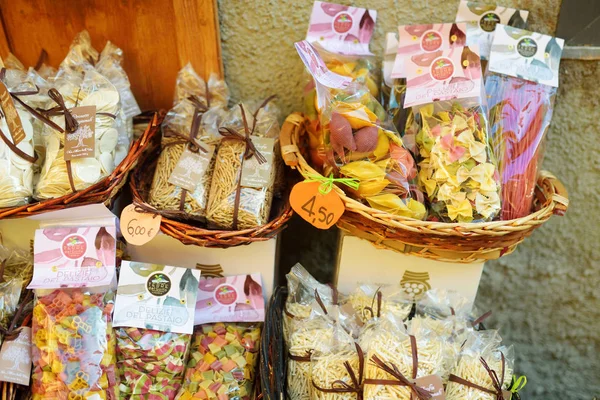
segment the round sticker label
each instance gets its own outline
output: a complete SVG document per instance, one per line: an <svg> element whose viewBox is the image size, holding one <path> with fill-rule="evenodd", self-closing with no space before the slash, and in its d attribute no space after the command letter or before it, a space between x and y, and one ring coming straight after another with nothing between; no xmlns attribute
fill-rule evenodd
<svg viewBox="0 0 600 400"><path fill-rule="evenodd" d="M223 305L230 305L236 302L238 296L236 289L232 286L228 284L222 284L216 288L215 293L215 300L219 303Z"/></svg>
<svg viewBox="0 0 600 400"><path fill-rule="evenodd" d="M87 248L87 243L84 237L76 234L65 237L63 241L61 248L62 253L65 257L69 259L76 260L82 258L86 252Z"/></svg>
<svg viewBox="0 0 600 400"><path fill-rule="evenodd" d="M495 31L496 26L499 22L500 24L500 19L498 15L492 12L489 12L484 14L480 20L480 28L486 32L491 32Z"/></svg>
<svg viewBox="0 0 600 400"><path fill-rule="evenodd" d="M432 52L438 50L442 45L442 36L436 31L427 31L422 37L421 40L421 46L422 50L428 52Z"/></svg>
<svg viewBox="0 0 600 400"><path fill-rule="evenodd" d="M431 69L431 75L433 79L441 81L446 80L454 75L454 66L452 62L449 58L445 57L439 57L432 62Z"/></svg>
<svg viewBox="0 0 600 400"><path fill-rule="evenodd" d="M148 276L147 285L147 289L150 294L156 297L161 297L166 295L170 291L171 287L171 281L169 277L165 273L161 272L157 272Z"/></svg>
<svg viewBox="0 0 600 400"><path fill-rule="evenodd" d="M346 12L339 12L334 18L332 23L332 27L335 32L339 34L343 34L348 32L352 28L353 22L352 16Z"/></svg>
<svg viewBox="0 0 600 400"><path fill-rule="evenodd" d="M517 50L520 55L524 57L533 57L537 53L538 47L536 42L532 38L526 37L520 40L517 45Z"/></svg>

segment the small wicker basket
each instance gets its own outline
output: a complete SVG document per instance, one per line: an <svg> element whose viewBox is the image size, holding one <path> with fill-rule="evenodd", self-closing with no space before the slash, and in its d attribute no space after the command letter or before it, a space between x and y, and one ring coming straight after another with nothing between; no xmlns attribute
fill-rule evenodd
<svg viewBox="0 0 600 400"><path fill-rule="evenodd" d="M338 187L334 187L347 209L336 225L344 232L370 241L377 247L390 249L399 252L442 261L465 263L479 262L498 258L515 250L516 246L553 215L564 215L568 206L568 194L561 182L548 172L542 171L538 178L533 209L531 214L520 219L479 223L448 223L417 220L392 214L377 210L347 196L343 190ZM287 165L299 171L305 177L321 174L310 166L302 154L306 148L305 121L301 114L293 113L286 120L289 129L282 129L281 143L283 158Z"/></svg>
<svg viewBox="0 0 600 400"><path fill-rule="evenodd" d="M143 211L162 215L161 226L161 231L187 245L195 245L203 247L226 248L250 244L254 242L266 241L272 239L285 227L293 212L289 203L287 195L280 199L276 197L273 201L270 218L267 224L252 228L241 230L214 230L208 229L198 222L191 219L186 220L183 212L164 211L159 210L147 203L151 183L161 149L159 141L153 141L152 145L140 160L138 167L134 170L130 182L130 187L134 203Z"/></svg>
<svg viewBox="0 0 600 400"><path fill-rule="evenodd" d="M140 157L148 147L153 137L160 128L164 113L154 113L147 127L142 135L138 139L134 141L126 157L115 169L110 175L99 182L83 190L66 195L58 198L45 200L21 206L6 208L0 208L0 219L17 218L23 218L51 211L55 211L90 204L98 204L102 203L110 208L117 195L126 182L130 171L135 167Z"/></svg>

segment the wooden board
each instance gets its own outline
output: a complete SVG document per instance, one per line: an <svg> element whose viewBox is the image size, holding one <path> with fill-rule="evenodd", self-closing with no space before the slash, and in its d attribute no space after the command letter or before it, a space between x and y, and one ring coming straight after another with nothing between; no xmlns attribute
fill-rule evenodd
<svg viewBox="0 0 600 400"><path fill-rule="evenodd" d="M75 35L85 28L89 31L95 48L100 52L108 39L123 49L125 57L124 66L131 80L133 91L142 109L171 108L176 75L181 67L190 61L201 76L207 77L212 72L223 74L216 0L88 0L84 1L62 0L0 0L0 56L5 57L10 50L27 66L35 65L42 48L48 52L47 62L51 65L58 66L66 54Z"/></svg>

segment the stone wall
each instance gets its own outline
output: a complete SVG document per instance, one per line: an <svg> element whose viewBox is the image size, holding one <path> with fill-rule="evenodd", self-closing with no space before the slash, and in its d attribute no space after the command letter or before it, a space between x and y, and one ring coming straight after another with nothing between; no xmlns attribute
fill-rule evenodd
<svg viewBox="0 0 600 400"><path fill-rule="evenodd" d="M494 315L489 325L499 328L505 340L517 347L517 373L528 375L529 383L524 392L524 400L582 400L600 396L600 291L600 275L596 263L600 261L600 217L600 195L597 189L600 157L599 125L600 93L596 86L600 79L599 63L594 61L563 61L561 68L561 82L553 123L549 135L544 166L562 180L569 190L571 203L568 214L562 218L554 218L523 244L514 254L486 264L476 304L480 309L494 309ZM235 99L261 99L276 93L283 114L301 109L301 96L306 77L292 43L304 38L312 5L310 0L219 0L223 56L227 80ZM372 50L381 56L385 32L393 31L398 24L454 21L458 0L362 0L341 2L379 10ZM295 220L284 234L280 264L283 272L298 260L321 277L330 276L336 260L337 235L334 231L323 233L312 229L302 221ZM530 28L543 33L554 34L561 0L503 0L502 5L530 10Z"/></svg>

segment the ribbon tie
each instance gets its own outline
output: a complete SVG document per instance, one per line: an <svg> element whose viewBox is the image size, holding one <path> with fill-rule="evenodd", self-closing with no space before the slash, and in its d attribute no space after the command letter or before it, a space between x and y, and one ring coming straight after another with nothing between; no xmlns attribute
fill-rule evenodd
<svg viewBox="0 0 600 400"><path fill-rule="evenodd" d="M57 89L51 88L48 92L48 96L58 105L58 109L64 114L65 120L65 129L66 133L73 133L78 129L79 125L78 121L74 117L66 106L65 102L63 97Z"/></svg>
<svg viewBox="0 0 600 400"><path fill-rule="evenodd" d="M319 386L312 380L312 385L318 390L325 393L355 393L357 397L357 400L363 400L363 388L362 384L364 372L364 353L358 343L355 343L357 353L359 360L359 366L358 377L352 368L349 362L346 360L343 364L348 373L352 384L350 384L340 379L336 380L332 383L330 388L324 388Z"/></svg>
<svg viewBox="0 0 600 400"><path fill-rule="evenodd" d="M504 400L504 394L502 389L502 385L504 381L505 373L505 364L506 362L504 354L500 351L501 357L501 366L502 370L501 375L501 379L499 379L498 374L490 368L488 364L483 357L480 357L480 362L490 377L493 389L489 389L452 374L449 377L449 381L485 392L494 396L496 400Z"/></svg>
<svg viewBox="0 0 600 400"><path fill-rule="evenodd" d="M382 300L382 296L381 287L379 287L375 293L372 300L371 306L364 307L363 312L363 317L367 318L366 312L370 312L371 316L371 317L367 319L372 319L376 317L379 318L381 317ZM377 309L377 313L374 312L373 308L375 304L375 300L376 301Z"/></svg>
<svg viewBox="0 0 600 400"><path fill-rule="evenodd" d="M327 177L313 174L309 174L305 182L322 182L319 188L319 192L323 195L329 194L333 188L334 183L340 183L345 185L353 189L357 190L359 187L359 181L354 178L334 178L332 173L329 177Z"/></svg>

